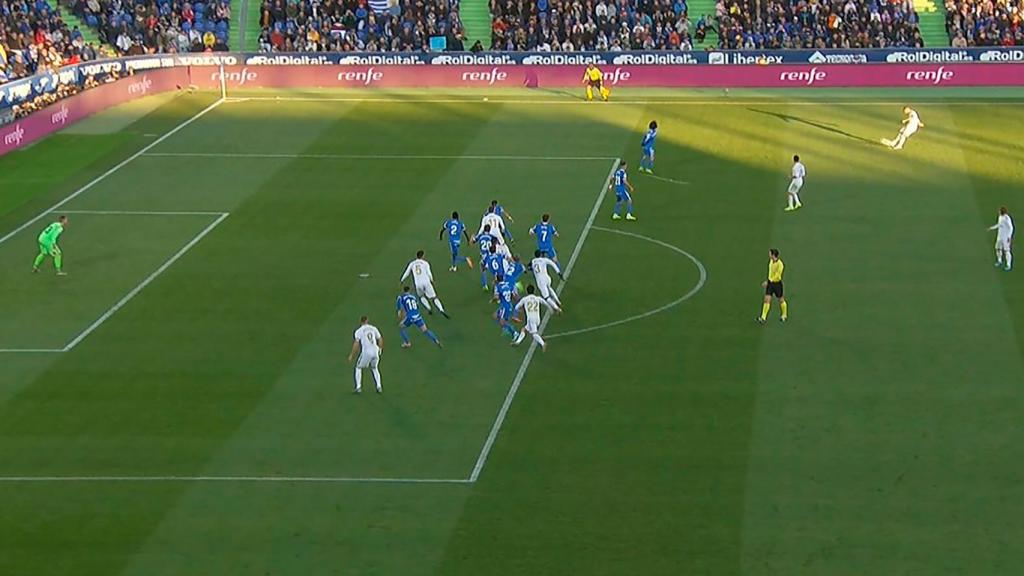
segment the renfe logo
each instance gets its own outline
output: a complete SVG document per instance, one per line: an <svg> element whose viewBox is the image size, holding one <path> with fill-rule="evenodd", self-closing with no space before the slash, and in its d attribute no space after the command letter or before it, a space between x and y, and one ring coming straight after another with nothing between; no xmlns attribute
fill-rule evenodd
<svg viewBox="0 0 1024 576"><path fill-rule="evenodd" d="M496 67L493 67L490 71L482 72L464 72L462 75L462 80L470 82L485 82L489 85L493 85L497 82L502 82L508 78L508 74Z"/></svg>
<svg viewBox="0 0 1024 576"><path fill-rule="evenodd" d="M16 147L20 145L23 139L25 132L21 125L17 124L14 129L6 133L3 138L3 141L5 145Z"/></svg>
<svg viewBox="0 0 1024 576"><path fill-rule="evenodd" d="M801 82L808 86L812 85L817 82L824 80L827 76L826 72L818 69L816 66L807 71L800 71L784 72L780 73L779 78L781 81L792 82Z"/></svg>
<svg viewBox="0 0 1024 576"><path fill-rule="evenodd" d="M69 117L69 110L66 104L62 103L57 111L53 112L51 115L51 125L64 125L67 121Z"/></svg>
<svg viewBox="0 0 1024 576"><path fill-rule="evenodd" d="M143 76L140 80L132 82L128 85L127 90L129 94L135 94L144 95L149 91L152 85L152 81L148 76Z"/></svg>
<svg viewBox="0 0 1024 576"><path fill-rule="evenodd" d="M956 75L953 71L948 69L944 66L940 66L937 70L915 70L906 72L906 80L914 82L926 82L934 85L938 85L943 82L951 79Z"/></svg>
<svg viewBox="0 0 1024 576"><path fill-rule="evenodd" d="M211 74L211 80L216 81L224 80L226 82L231 82L241 86L248 82L258 78L258 73L249 71L247 67L245 67L239 72L226 72L222 73L218 71Z"/></svg>
<svg viewBox="0 0 1024 576"><path fill-rule="evenodd" d="M367 86L382 79L384 74L371 67L363 72L355 71L351 72L347 71L337 73L337 80L348 82L358 82Z"/></svg>
<svg viewBox="0 0 1024 576"><path fill-rule="evenodd" d="M631 78L631 73L621 68L617 68L612 72L606 72L602 74L605 81L609 82L613 85L617 85L621 81L627 81Z"/></svg>

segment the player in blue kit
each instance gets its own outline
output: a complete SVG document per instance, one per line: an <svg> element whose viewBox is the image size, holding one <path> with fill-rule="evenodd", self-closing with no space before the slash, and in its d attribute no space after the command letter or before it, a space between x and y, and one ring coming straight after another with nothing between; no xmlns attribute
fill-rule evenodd
<svg viewBox="0 0 1024 576"><path fill-rule="evenodd" d="M484 261L490 253L492 246L495 246L498 241L496 237L491 233L491 229L489 225L485 225L482 232L473 237L471 241L479 246L481 259L481 284L484 290L488 290L487 273L487 267Z"/></svg>
<svg viewBox="0 0 1024 576"><path fill-rule="evenodd" d="M450 219L445 221L439 233L439 240L443 239L447 233L452 257L452 264L449 271L456 271L459 263L465 261L470 269L474 268L472 259L467 256L461 256L459 253L463 236L468 242L470 238L464 224L461 220L457 211L453 211Z"/></svg>
<svg viewBox="0 0 1024 576"><path fill-rule="evenodd" d="M497 200L492 200L488 210L493 212L497 216L501 218L505 223L510 224L514 223L514 219L512 217ZM510 244L514 244L515 240L510 230L509 230L507 226L502 230L502 235Z"/></svg>
<svg viewBox="0 0 1024 576"><path fill-rule="evenodd" d="M533 228L530 229L530 234L536 237L537 241L537 249L545 253L553 261L557 262L557 254L553 245L554 238L558 237L558 233L554 225L550 223L550 214L543 214L541 223L536 224Z"/></svg>
<svg viewBox="0 0 1024 576"><path fill-rule="evenodd" d="M631 195L633 188L627 177L626 170L627 165L625 161L621 161L619 167L615 172L613 176L613 185L615 189L616 197L616 202L612 218L614 221L622 218L620 214L622 204L626 204L626 213L625 220L634 221L637 219L632 215L632 200Z"/></svg>
<svg viewBox="0 0 1024 576"><path fill-rule="evenodd" d="M418 308L418 304L416 296L410 293L410 286L404 286L402 294L396 299L396 306L398 317L400 334L403 342L401 348L407 348L412 347L406 329L407 328L414 325L434 343L440 348L442 345L440 341L432 331L428 329Z"/></svg>
<svg viewBox="0 0 1024 576"><path fill-rule="evenodd" d="M497 244L492 244L481 265L482 269L489 273L496 287L499 277L503 276L505 271L505 255L497 251Z"/></svg>
<svg viewBox="0 0 1024 576"><path fill-rule="evenodd" d="M517 295L523 291L523 287L519 282L520 277L522 276L526 269L522 263L518 254L513 255L511 260L505 259L505 276L508 281L514 288Z"/></svg>
<svg viewBox="0 0 1024 576"><path fill-rule="evenodd" d="M655 155L655 143L657 135L657 131L658 125L656 121L650 121L648 130L644 136L641 144L642 150L642 157L640 161L639 170L653 175L653 170Z"/></svg>
<svg viewBox="0 0 1024 576"><path fill-rule="evenodd" d="M514 340L518 335L517 331L508 323L512 320L514 310L515 298L514 287L510 282L504 279L503 275L499 274L496 278L496 282L494 299L498 304L498 308L495 313L494 317L504 333Z"/></svg>

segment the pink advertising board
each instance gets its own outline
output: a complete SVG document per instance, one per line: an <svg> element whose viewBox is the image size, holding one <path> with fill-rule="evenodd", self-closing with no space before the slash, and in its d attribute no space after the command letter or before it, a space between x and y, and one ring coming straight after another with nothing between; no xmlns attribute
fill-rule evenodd
<svg viewBox="0 0 1024 576"><path fill-rule="evenodd" d="M907 87L1024 86L1024 64L969 64L772 65L717 65L672 66L648 65L604 66L603 70L607 83L614 87L720 87L743 88L830 87ZM306 87L334 88L465 87L575 87L581 84L582 66L548 66L511 65L505 66L446 66L424 65L394 66L303 65L293 66L227 66L223 73L229 89ZM193 81L203 87L215 88L220 86L221 72L215 68L193 68Z"/></svg>
<svg viewBox="0 0 1024 576"><path fill-rule="evenodd" d="M170 68L139 73L80 93L8 124L0 128L0 155L26 146L46 136L78 121L115 105L184 86L189 83L189 70L185 68Z"/></svg>

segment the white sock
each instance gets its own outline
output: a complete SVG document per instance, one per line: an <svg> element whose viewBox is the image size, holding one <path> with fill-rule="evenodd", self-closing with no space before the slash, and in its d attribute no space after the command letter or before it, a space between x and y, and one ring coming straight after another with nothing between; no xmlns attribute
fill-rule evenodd
<svg viewBox="0 0 1024 576"><path fill-rule="evenodd" d="M514 340L514 344L518 345L519 344L525 339L526 333L525 329L520 331L515 341Z"/></svg>
<svg viewBox="0 0 1024 576"><path fill-rule="evenodd" d="M377 391L382 391L381 376L378 368L373 368L372 373L376 386Z"/></svg>
<svg viewBox="0 0 1024 576"><path fill-rule="evenodd" d="M440 300L436 296L433 302L437 308L441 313L444 313L444 309Z"/></svg>
<svg viewBox="0 0 1024 576"><path fill-rule="evenodd" d="M795 204L794 197L795 196L792 193L788 194L788 206L789 208L793 208Z"/></svg>
<svg viewBox="0 0 1024 576"><path fill-rule="evenodd" d="M1005 250L1006 267L1008 268L1012 267L1012 255L1011 253L1008 249L1006 252Z"/></svg>
<svg viewBox="0 0 1024 576"><path fill-rule="evenodd" d="M997 263L1001 264L1003 261L1003 251L998 249L996 251L996 258Z"/></svg>
<svg viewBox="0 0 1024 576"><path fill-rule="evenodd" d="M545 342L542 338L539 333L535 333L533 334L532 335L533 339L537 344L543 348L545 346Z"/></svg>
<svg viewBox="0 0 1024 576"><path fill-rule="evenodd" d="M794 193L793 196L797 205L799 205L801 204L798 193Z"/></svg>
<svg viewBox="0 0 1024 576"><path fill-rule="evenodd" d="M559 303L555 297L549 297L547 300L548 304L553 308L557 310L561 311L560 302Z"/></svg>
<svg viewBox="0 0 1024 576"><path fill-rule="evenodd" d="M362 371L360 368L355 368L355 391L361 391L361 387Z"/></svg>
<svg viewBox="0 0 1024 576"><path fill-rule="evenodd" d="M423 305L428 311L432 309L426 297L420 297L420 301L421 301Z"/></svg>

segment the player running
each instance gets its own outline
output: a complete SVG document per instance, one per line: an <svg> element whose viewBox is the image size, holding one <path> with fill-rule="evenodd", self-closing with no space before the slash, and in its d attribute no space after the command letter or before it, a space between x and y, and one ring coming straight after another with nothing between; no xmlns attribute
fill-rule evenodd
<svg viewBox="0 0 1024 576"><path fill-rule="evenodd" d="M424 250L419 250L416 254L416 258L408 264L399 282L405 282L408 277L412 274L417 294L424 307L428 310L428 314L432 314L431 301L435 305L440 313L446 318L451 318L445 311L441 302L437 296L432 283L433 279L430 265L424 258Z"/></svg>
<svg viewBox="0 0 1024 576"><path fill-rule="evenodd" d="M457 211L453 211L450 219L445 221L439 233L439 240L443 239L447 232L452 259L452 264L449 270L453 272L457 271L458 264L465 261L471 270L474 266L471 258L467 256L461 256L459 253L463 236L467 241L471 240L465 228L465 224L461 221Z"/></svg>
<svg viewBox="0 0 1024 576"><path fill-rule="evenodd" d="M525 338L526 334L530 334L535 342L541 347L542 352L546 351L546 344L539 332L541 320L540 310L542 306L547 308L550 313L553 309L548 302L534 294L535 290L533 284L527 287L527 295L522 298L515 306L515 312L518 317L519 312L525 310L526 314L526 323L523 329L511 344L516 346L522 343ZM560 311L556 308L553 310L557 313Z"/></svg>
<svg viewBox="0 0 1024 576"><path fill-rule="evenodd" d="M999 208L997 223L989 228L989 230L997 230L997 235L995 244L996 258L995 267L1001 267L1005 257L1005 265L1004 270L1009 272L1012 268L1012 261L1011 244L1014 231L1014 225L1006 207L1004 206Z"/></svg>
<svg viewBox="0 0 1024 576"><path fill-rule="evenodd" d="M484 261L491 252L491 248L497 244L498 240L492 233L489 225L485 225L482 232L474 236L471 241L479 246L481 262L480 264L481 276L481 284L484 291L489 290L487 279L487 268Z"/></svg>
<svg viewBox="0 0 1024 576"><path fill-rule="evenodd" d="M415 325L423 334L440 348L443 347L439 339L426 325L418 308L416 297L411 294L409 286L405 286L401 295L397 298L396 305L399 323L400 335L403 341L402 348L410 348L411 344L406 329L411 326Z"/></svg>
<svg viewBox="0 0 1024 576"><path fill-rule="evenodd" d="M498 250L498 245L492 244L489 252L482 262L481 267L485 272L490 274L494 286L496 287L499 277L504 276L506 265L505 267L506 258L504 254ZM488 286L485 283L485 288Z"/></svg>
<svg viewBox="0 0 1024 576"><path fill-rule="evenodd" d="M478 233L483 232L485 226L490 226L491 233L497 237L503 238L505 235L505 222L501 215L496 213L494 206L489 206L482 217L480 227Z"/></svg>
<svg viewBox="0 0 1024 576"><path fill-rule="evenodd" d="M519 255L515 254L505 260L505 278L512 284L517 296L522 292L523 288L519 281L525 271L525 267L522 262Z"/></svg>
<svg viewBox="0 0 1024 576"><path fill-rule="evenodd" d="M504 226L505 221L509 224L514 224L514 220L509 212L507 212L501 204L496 200L492 200L488 210L493 209L493 213L502 219L503 222L502 235L509 243L514 244L515 240L510 230Z"/></svg>
<svg viewBox="0 0 1024 576"><path fill-rule="evenodd" d="M535 253L535 258L531 260L530 267L535 279L541 296L551 307L560 312L563 308L557 293L552 286L552 280L548 272L548 268L554 269L561 279L562 273L558 264L550 259L545 257L542 251L538 250Z"/></svg>
<svg viewBox="0 0 1024 576"><path fill-rule="evenodd" d="M603 86L603 73L593 63L589 63L585 71L583 78L583 82L586 86L586 95L587 101L593 101L593 89L597 88L603 101L608 101L611 92Z"/></svg>
<svg viewBox="0 0 1024 576"><path fill-rule="evenodd" d="M788 205L785 211L794 211L802 207L799 196L799 193L803 185L806 172L805 166L801 163L799 155L793 155L793 165L791 171L791 181L788 190Z"/></svg>
<svg viewBox="0 0 1024 576"><path fill-rule="evenodd" d="M496 278L496 282L493 301L497 303L498 307L493 316L501 328L502 332L514 340L518 335L516 331L510 324L513 319L513 311L516 298L512 284L505 279L502 274L498 274Z"/></svg>
<svg viewBox="0 0 1024 576"><path fill-rule="evenodd" d="M788 305L784 296L783 283L783 279L784 264L780 258L778 249L772 248L770 251L770 260L768 266L768 279L761 284L765 289L765 294L761 314L757 319L757 323L765 324L770 308L771 300L773 296L779 300L781 312L780 322L786 322L788 318Z"/></svg>
<svg viewBox="0 0 1024 576"><path fill-rule="evenodd" d="M353 345L347 361L351 364L357 353L359 354L354 373L355 383L354 393L360 394L363 369L370 368L373 376L377 393L382 394L381 378L378 366L383 346L383 337L376 327L368 323L368 317L364 316L360 320L360 327L355 331Z"/></svg>
<svg viewBox="0 0 1024 576"><path fill-rule="evenodd" d="M908 106L904 106L903 111L905 117L902 121L902 126L895 140L882 139L882 143L894 150L901 150L904 146L907 140L921 128L925 126L921 120L917 112Z"/></svg>
<svg viewBox="0 0 1024 576"><path fill-rule="evenodd" d="M42 264L48 256L53 258L54 265L57 276L64 276L68 275L62 270L62 252L58 244L59 238L69 222L67 216L62 215L57 220L46 227L38 236L38 240L40 252L35 259L33 266L33 273L38 273Z"/></svg>
<svg viewBox="0 0 1024 576"><path fill-rule="evenodd" d="M554 238L558 237L559 235L554 225L550 223L550 214L543 214L541 223L537 224L528 232L537 238L537 249L543 252L554 261L557 262L557 253L553 245Z"/></svg>
<svg viewBox="0 0 1024 576"><path fill-rule="evenodd" d="M612 218L614 220L618 220L622 218L620 214L622 205L626 204L626 213L625 220L632 221L638 220L632 215L632 202L631 193L635 191L628 179L626 171L627 163L623 159L613 176L613 184L616 195L616 202Z"/></svg>
<svg viewBox="0 0 1024 576"><path fill-rule="evenodd" d="M640 172L645 172L649 174L653 174L653 170L655 157L655 143L657 135L657 130L658 126L657 122L652 120L649 124L649 128L643 138L641 146L642 148L642 157L640 161L639 168Z"/></svg>

